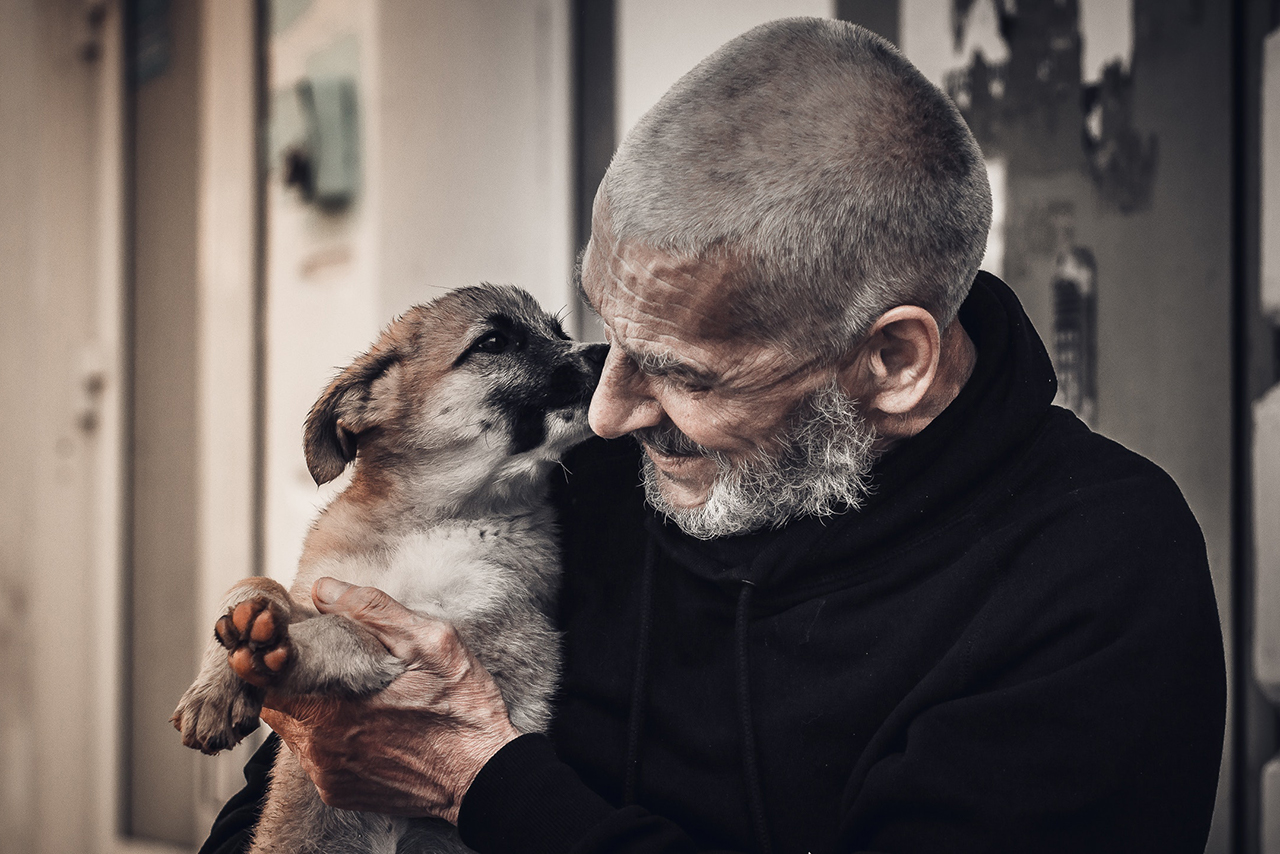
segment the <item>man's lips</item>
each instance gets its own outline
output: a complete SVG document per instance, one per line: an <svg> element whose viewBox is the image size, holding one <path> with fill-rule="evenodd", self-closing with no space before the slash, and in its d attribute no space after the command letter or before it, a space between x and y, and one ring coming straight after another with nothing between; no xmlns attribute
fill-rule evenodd
<svg viewBox="0 0 1280 854"><path fill-rule="evenodd" d="M666 474L678 476L682 469L686 468L693 464L706 459L701 455L694 453L669 453L658 450L649 444L642 442L643 448L652 461Z"/></svg>
<svg viewBox="0 0 1280 854"><path fill-rule="evenodd" d="M713 460L701 454L668 454L656 450L647 444L642 445L664 487L665 500L673 506L689 509L704 503L715 476L716 466Z"/></svg>
<svg viewBox="0 0 1280 854"><path fill-rule="evenodd" d="M675 461L693 458L694 454L686 453L679 453L661 450L650 443L641 441L642 447L647 454L656 461Z"/></svg>

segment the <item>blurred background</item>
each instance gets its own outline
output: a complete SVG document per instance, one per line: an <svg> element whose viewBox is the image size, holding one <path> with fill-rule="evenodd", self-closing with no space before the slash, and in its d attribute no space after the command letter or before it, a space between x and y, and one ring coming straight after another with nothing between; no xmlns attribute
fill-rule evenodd
<svg viewBox="0 0 1280 854"><path fill-rule="evenodd" d="M222 592L246 574L290 577L309 521L330 495L312 484L301 455L301 422L319 390L396 312L463 283L521 283L587 338L596 336L568 285L573 259L588 234L590 200L617 140L678 76L727 39L764 20L798 14L846 18L886 35L958 102L987 155L997 213L985 265L1015 288L1054 356L1061 379L1060 400L1100 430L1163 465L1180 484L1205 531L1228 648L1232 708L1210 852L1280 852L1280 764L1275 764L1280 672L1280 353L1280 0L106 0L0 0L0 434L7 442L0 499L0 852L177 852L194 850L220 804L239 786L246 747L212 760L182 747L167 718L193 674Z"/></svg>

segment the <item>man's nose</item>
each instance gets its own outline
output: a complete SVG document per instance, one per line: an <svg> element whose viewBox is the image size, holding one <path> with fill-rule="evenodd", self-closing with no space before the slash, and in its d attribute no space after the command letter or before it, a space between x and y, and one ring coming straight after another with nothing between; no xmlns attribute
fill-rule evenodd
<svg viewBox="0 0 1280 854"><path fill-rule="evenodd" d="M593 432L604 438L615 438L644 427L656 426L661 422L663 413L660 405L650 392L648 378L640 371L628 356L616 347L611 347L606 354L601 374L589 407L588 421Z"/></svg>

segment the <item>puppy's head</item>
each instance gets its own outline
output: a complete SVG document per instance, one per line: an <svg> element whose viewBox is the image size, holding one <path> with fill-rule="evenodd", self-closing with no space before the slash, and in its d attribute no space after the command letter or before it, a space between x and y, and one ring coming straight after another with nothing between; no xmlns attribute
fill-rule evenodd
<svg viewBox="0 0 1280 854"><path fill-rule="evenodd" d="M515 287L483 285L455 290L428 304L414 307L394 321L369 351L357 358L325 390L307 418L304 445L308 467L317 484L335 479L358 454L365 465L433 472L435 486L457 492L537 474L590 433L585 414L604 359L604 345L576 345L528 293Z"/></svg>

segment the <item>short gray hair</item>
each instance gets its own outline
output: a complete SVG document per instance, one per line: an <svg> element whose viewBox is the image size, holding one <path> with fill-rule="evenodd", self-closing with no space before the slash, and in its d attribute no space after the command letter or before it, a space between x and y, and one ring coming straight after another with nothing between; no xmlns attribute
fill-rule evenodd
<svg viewBox="0 0 1280 854"><path fill-rule="evenodd" d="M943 328L954 318L971 285L983 255L991 218L991 200L982 153L954 104L887 41L855 24L824 19L790 18L761 25L727 43L679 80L628 134L615 155L596 197L596 211L616 240L634 240L681 259L728 259L741 270L730 304L733 330L834 358L848 351L880 314L897 305L914 304L929 310Z"/></svg>

